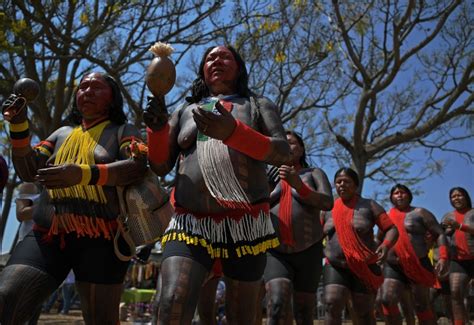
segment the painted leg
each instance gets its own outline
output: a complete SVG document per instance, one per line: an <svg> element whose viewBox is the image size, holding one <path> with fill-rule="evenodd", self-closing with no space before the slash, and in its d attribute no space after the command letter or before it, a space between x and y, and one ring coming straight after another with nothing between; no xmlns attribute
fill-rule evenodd
<svg viewBox="0 0 474 325"><path fill-rule="evenodd" d="M386 324L389 325L402 325L402 320L398 306L398 302L400 301L402 293L404 289L404 284L400 281L395 279L389 278L385 278L384 282L382 286L382 292L381 296L382 308Z"/></svg>
<svg viewBox="0 0 474 325"><path fill-rule="evenodd" d="M160 297L162 289L162 282L161 271L158 275L157 281L156 292L153 298L152 305L152 317L151 321L152 325L157 325L158 321L158 314Z"/></svg>
<svg viewBox="0 0 474 325"><path fill-rule="evenodd" d="M255 321L254 325L262 325L263 321L263 305L266 292L265 285L264 281L262 280L261 282L259 291L257 299L257 307Z"/></svg>
<svg viewBox="0 0 474 325"><path fill-rule="evenodd" d="M292 284L290 280L286 278L277 278L267 282L265 286L267 291L267 325L277 325L292 324L293 318L291 305L291 301L293 292L293 288Z"/></svg>
<svg viewBox="0 0 474 325"><path fill-rule="evenodd" d="M418 320L419 325L432 325L436 324L434 313L431 307L430 300L429 292L429 288L423 286L417 285L412 285L413 289L414 303L416 313Z"/></svg>
<svg viewBox="0 0 474 325"><path fill-rule="evenodd" d="M452 306L454 322L455 325L460 325L465 323L465 319L467 319L467 312L464 303L464 299L467 293L468 284L470 279L467 274L456 272L449 275L450 288L451 292Z"/></svg>
<svg viewBox="0 0 474 325"><path fill-rule="evenodd" d="M158 324L191 324L194 314L199 296L199 292L208 272L201 264L189 258L178 256L173 256L165 259L162 263L161 271L162 279L162 288L160 298L160 302L158 314Z"/></svg>
<svg viewBox="0 0 474 325"><path fill-rule="evenodd" d="M296 322L299 325L313 325L313 320L314 311L316 304L316 293L304 292L295 292L294 297L294 304L293 308Z"/></svg>
<svg viewBox="0 0 474 325"><path fill-rule="evenodd" d="M123 288L122 284L98 284L86 282L76 282L76 286L80 297L83 316L86 325L117 325L119 322L119 306Z"/></svg>
<svg viewBox="0 0 474 325"><path fill-rule="evenodd" d="M405 286L402 292L400 303L405 321L407 325L415 325L416 323L415 316L415 312L413 306L415 305L411 288L411 286Z"/></svg>
<svg viewBox="0 0 474 325"><path fill-rule="evenodd" d="M253 281L238 281L225 277L226 289L226 317L228 325L249 324L254 324L256 315L257 299L261 284L261 280Z"/></svg>
<svg viewBox="0 0 474 325"><path fill-rule="evenodd" d="M359 324L375 325L376 323L374 312L375 298L375 293L359 293L353 292L351 296L352 297L353 309L355 316L357 320L356 323Z"/></svg>
<svg viewBox="0 0 474 325"><path fill-rule="evenodd" d="M342 323L342 312L345 306L346 301L349 295L349 290L344 286L336 284L329 284L324 287L325 315L324 325L338 325Z"/></svg>
<svg viewBox="0 0 474 325"><path fill-rule="evenodd" d="M220 278L216 278L212 278L205 282L201 289L197 306L199 315L199 325L216 325L216 305L215 303L217 286Z"/></svg>
<svg viewBox="0 0 474 325"><path fill-rule="evenodd" d="M9 265L0 274L0 324L5 325L21 324L28 321L34 314L41 305L58 286L58 282L50 275L40 270L30 266L24 265Z"/></svg>

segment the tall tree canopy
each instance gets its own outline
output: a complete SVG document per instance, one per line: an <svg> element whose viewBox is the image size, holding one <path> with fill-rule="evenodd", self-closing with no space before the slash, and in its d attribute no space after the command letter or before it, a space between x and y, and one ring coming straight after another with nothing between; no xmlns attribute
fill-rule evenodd
<svg viewBox="0 0 474 325"><path fill-rule="evenodd" d="M117 79L124 94L129 120L142 127L142 110L147 92L144 82L144 72L152 56L147 50L156 40L170 43L177 49L172 58L176 62L178 73L175 90L166 99L171 108L184 98L195 75L197 61L206 46L227 42L239 50L248 64L251 87L275 101L287 126L303 132L310 156L322 166L352 165L362 178L382 184L404 181L412 185L438 169L441 164L430 155L438 150L454 151L472 162L474 155L472 148L461 150L452 145L473 137L473 14L470 2L461 0L353 1L262 0L258 1L236 0L232 2L199 0L151 1L87 1L83 0L55 1L5 0L0 6L0 99L7 97L15 81L22 77L30 77L40 82L41 94L29 107L32 134L42 139L61 124L75 86L85 71L96 70L105 71ZM13 190L17 182L13 172L5 195L3 215L8 212ZM8 156L9 142L2 120L0 126L2 155ZM414 168L414 153L423 150L426 168Z"/></svg>
<svg viewBox="0 0 474 325"><path fill-rule="evenodd" d="M370 179L381 185L401 181L413 184L439 170L441 162L435 160L431 154L438 149L460 154L473 163L474 152L471 146L459 151L453 143L472 139L473 93L473 71L474 63L472 30L474 25L474 16L469 2L459 0L405 1L302 1L279 1L267 7L262 16L248 22L234 40L250 62L255 85L273 97L279 106L284 120L291 126L301 130L312 145L312 153L324 166L330 163L337 166L350 165L359 173L361 180ZM424 153L426 168L414 168L414 153L420 150Z"/></svg>

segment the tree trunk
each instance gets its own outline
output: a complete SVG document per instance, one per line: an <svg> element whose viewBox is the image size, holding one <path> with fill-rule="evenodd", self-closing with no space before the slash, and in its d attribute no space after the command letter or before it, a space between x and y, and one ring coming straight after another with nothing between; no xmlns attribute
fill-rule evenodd
<svg viewBox="0 0 474 325"><path fill-rule="evenodd" d="M358 193L361 194L363 189L365 176L367 165L367 159L363 156L366 156L363 154L356 154L356 155L352 157L353 163L353 168L357 173L359 178L359 182Z"/></svg>
<svg viewBox="0 0 474 325"><path fill-rule="evenodd" d="M12 203L13 195L14 190L17 185L17 175L18 174L14 173L12 179L8 181L8 182L4 189L6 191L4 203L2 210L2 218L0 218L0 243L2 243L4 233L8 219L8 218Z"/></svg>

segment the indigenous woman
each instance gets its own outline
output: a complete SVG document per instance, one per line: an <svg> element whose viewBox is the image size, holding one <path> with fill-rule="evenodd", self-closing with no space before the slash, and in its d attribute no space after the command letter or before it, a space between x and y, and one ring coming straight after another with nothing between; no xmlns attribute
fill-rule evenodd
<svg viewBox="0 0 474 325"><path fill-rule="evenodd" d="M347 300L351 297L353 305L354 323L359 324L375 324L374 305L377 289L381 286L383 279L380 268L377 264L383 263L390 247L396 242L398 235L397 230L381 206L373 200L361 197L357 192L359 181L357 173L350 168L341 168L336 172L334 180L337 193L340 197L334 201L334 207L331 212L322 212L321 218L324 233L327 237L327 243L324 251L326 258L323 274L325 304L326 308L325 324L341 324L341 315ZM373 228L376 224L384 236L383 241L377 248L375 242Z"/></svg>
<svg viewBox="0 0 474 325"><path fill-rule="evenodd" d="M423 208L411 206L412 193L405 185L397 184L391 189L390 200L394 206L389 213L390 218L397 227L399 234L398 241L390 251L383 272L385 278L382 288L382 307L387 324L402 324L398 305L404 289L409 284L413 293L415 304L415 311L419 324L435 324L435 318L430 305L430 290L437 282L437 275L441 277L445 276L448 270L448 258L446 240L443 230L432 213ZM434 270L428 256L429 248L426 241L427 231L435 239L439 250L440 256Z"/></svg>
<svg viewBox="0 0 474 325"><path fill-rule="evenodd" d="M442 222L446 227L446 234L451 237L451 246L450 250L451 260L449 278L449 282L451 290L453 316L455 325L467 324L468 318L468 312L464 304L464 298L468 295L469 283L474 277L474 210L472 207L471 199L467 191L461 187L455 187L450 190L449 194L450 202L455 210L446 214L443 218Z"/></svg>
<svg viewBox="0 0 474 325"><path fill-rule="evenodd" d="M113 237L117 228L116 218L119 214L116 186L122 186L138 180L143 176L146 166L146 154L130 158L127 149L131 141L139 141L139 131L131 125L124 125L126 118L124 113L122 96L115 80L109 74L91 73L84 76L76 90L69 121L71 125L59 128L33 149L30 145L29 127L25 109L10 120L10 131L13 161L16 170L23 181L37 181L49 190L41 193L39 205L33 216L35 224L32 230L15 249L6 267L0 275L0 323L4 325L19 324L27 320L36 309L63 281L72 268L76 276L76 286L80 295L82 312L86 324L117 324L122 286L128 263L120 261L114 254ZM15 99L15 95L11 95L3 105L3 112L8 111ZM121 127L124 135L118 140L118 131Z"/></svg>
<svg viewBox="0 0 474 325"><path fill-rule="evenodd" d="M290 151L276 106L264 97L257 98L248 90L248 77L245 65L239 54L231 46L210 47L204 55L199 68L199 74L192 87L192 96L187 98L187 103L175 111L168 122L163 98L152 98L144 117L148 127L149 155L150 167L160 176L166 175L174 166L179 156L175 190L175 212L163 238L162 286L158 316L160 324L178 323L189 324L193 316L201 286L211 269L216 258L220 258L226 285L226 316L229 324L253 324L257 303L257 297L266 261L265 252L279 244L269 216L269 192L266 173L266 164L280 165L290 160Z"/></svg>
<svg viewBox="0 0 474 325"><path fill-rule="evenodd" d="M313 324L313 311L316 304L316 293L322 271L322 259L323 249L322 242L323 234L320 219L320 210L329 211L333 206L332 190L326 174L320 168L309 168L306 159L304 143L301 137L294 132L287 130L286 134L291 150L293 159L290 165L282 165L279 169L279 176L280 180L270 195L272 221L281 242L280 246L267 252L267 262L264 278L266 283L267 297L267 319L269 324L293 324L292 304L297 324Z"/></svg>

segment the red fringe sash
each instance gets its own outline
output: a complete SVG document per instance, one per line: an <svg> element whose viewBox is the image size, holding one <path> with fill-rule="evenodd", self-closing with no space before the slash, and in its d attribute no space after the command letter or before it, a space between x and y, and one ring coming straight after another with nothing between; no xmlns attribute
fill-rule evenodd
<svg viewBox="0 0 474 325"><path fill-rule="evenodd" d="M294 246L295 242L293 237L292 222L292 200L291 187L286 180L280 180L281 191L278 215L279 224L281 240L282 243L290 246Z"/></svg>
<svg viewBox="0 0 474 325"><path fill-rule="evenodd" d="M335 201L332 213L335 228L338 235L338 239L344 254L350 270L370 288L376 290L380 287L383 282L383 276L374 274L369 267L370 261L374 260L377 258L374 252L367 247L361 240L353 229L352 224L354 213L354 209L360 197L356 196L347 204L345 204L340 197Z"/></svg>
<svg viewBox="0 0 474 325"><path fill-rule="evenodd" d="M404 221L407 213L394 208L392 208L389 213L390 218L397 228L399 233L399 237L394 247L393 248L399 259L399 263L407 277L415 283L428 287L433 287L436 282L436 278L435 274L429 271L421 265L420 261L411 243L407 232L404 225Z"/></svg>

